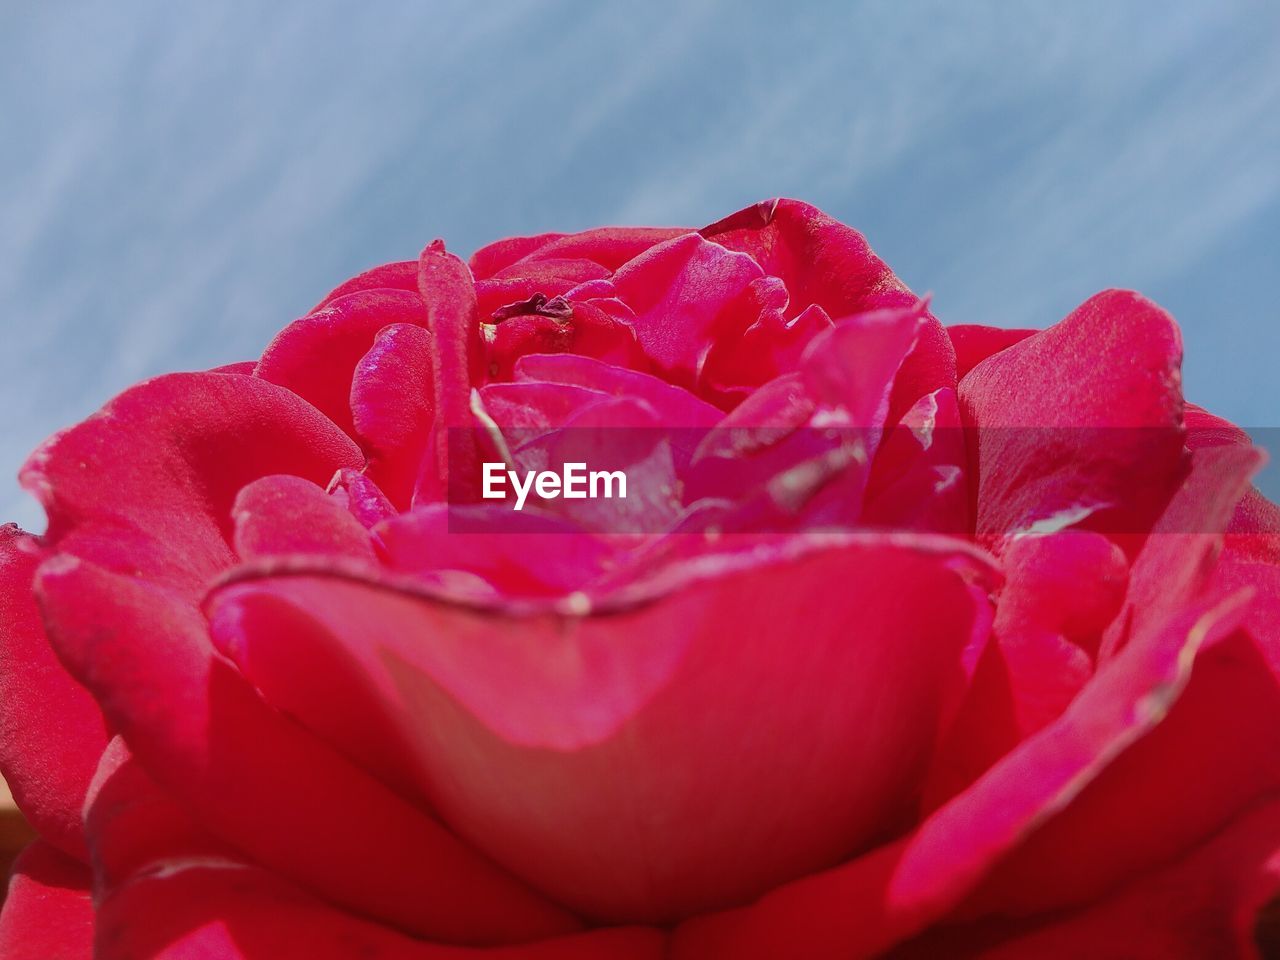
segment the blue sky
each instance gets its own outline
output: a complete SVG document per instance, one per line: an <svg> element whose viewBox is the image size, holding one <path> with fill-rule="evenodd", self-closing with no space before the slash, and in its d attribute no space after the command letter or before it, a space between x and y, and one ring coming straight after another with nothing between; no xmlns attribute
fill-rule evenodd
<svg viewBox="0 0 1280 960"><path fill-rule="evenodd" d="M0 335L7 364L0 386L0 517L40 528L40 512L11 479L28 451L51 431L81 418L133 381L167 370L200 368L256 355L275 332L347 275L381 261L409 257L436 235L462 254L499 235L621 222L702 224L767 195L801 196L856 226L916 291L931 291L943 321L1044 327L1100 287L1134 286L1170 308L1185 329L1187 396L1248 426L1280 425L1280 393L1273 372L1280 344L1280 5L1265 2L1012 4L1007 2L834 4L455 2L177 4L131 0L109 4L5 4L0 11Z"/></svg>

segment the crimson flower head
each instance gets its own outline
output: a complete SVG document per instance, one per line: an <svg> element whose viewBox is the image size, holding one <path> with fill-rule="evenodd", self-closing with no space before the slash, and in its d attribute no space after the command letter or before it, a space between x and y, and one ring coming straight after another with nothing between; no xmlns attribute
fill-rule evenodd
<svg viewBox="0 0 1280 960"><path fill-rule="evenodd" d="M1044 331L944 326L851 229L803 202L757 204L703 229L612 228L500 240L462 262L441 244L351 278L277 335L257 361L142 382L39 448L21 474L49 515L44 535L0 531L0 767L40 838L21 856L0 921L0 956L40 958L290 960L750 960L888 958L1255 957L1257 916L1280 884L1280 512L1249 485L1262 459L1243 432L1182 400L1180 332L1164 310L1133 292L1104 291Z"/></svg>

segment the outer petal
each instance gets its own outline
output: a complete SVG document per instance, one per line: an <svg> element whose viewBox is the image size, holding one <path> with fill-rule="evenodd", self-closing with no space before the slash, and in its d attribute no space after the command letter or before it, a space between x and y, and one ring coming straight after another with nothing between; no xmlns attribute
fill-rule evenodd
<svg viewBox="0 0 1280 960"><path fill-rule="evenodd" d="M357 364L352 383L350 402L354 427L370 457L367 473L403 510L408 508L429 439L434 416L433 339L425 328L409 324L397 324L381 329L369 350Z"/></svg>
<svg viewBox="0 0 1280 960"><path fill-rule="evenodd" d="M973 892L993 867L1037 832L1070 815L1072 800L1128 755L1129 749L1156 728L1187 683L1196 649L1230 634L1243 615L1243 601L1239 597L1205 609L1190 611L1124 654L1124 661L1090 684L1062 718L1020 746L969 789L929 817L911 836L838 868L780 887L750 907L688 921L675 932L673 960L720 956L749 960L787 956L839 960L875 956L943 918ZM1077 851L1104 864L1113 858L1112 836L1100 852L1095 835L1083 843L1076 834ZM1115 861L1118 868L1133 869L1132 849ZM1048 896L1061 895L1061 888L1050 887ZM1188 829L1184 819L1173 830Z"/></svg>
<svg viewBox="0 0 1280 960"><path fill-rule="evenodd" d="M264 556L303 555L344 557L374 565L376 558L368 532L340 501L326 494L319 486L299 477L278 475L259 479L243 488L234 505L234 541L238 555L245 560Z"/></svg>
<svg viewBox="0 0 1280 960"><path fill-rule="evenodd" d="M64 656L90 688L147 771L210 831L236 845L260 863L305 884L334 901L408 930L456 942L504 942L551 934L574 928L574 919L522 887L449 834L433 820L349 764L264 703L237 672L211 651L202 617L159 590L67 557L45 563L37 587ZM159 638L165 638L164 656L156 656Z"/></svg>
<svg viewBox="0 0 1280 960"><path fill-rule="evenodd" d="M611 552L605 543L572 524L553 517L529 512L514 513L509 506L485 504L450 509L443 507L423 508L387 520L377 529L389 567L400 572L431 575L446 570L479 576L509 598L525 596L564 596L597 578Z"/></svg>
<svg viewBox="0 0 1280 960"><path fill-rule="evenodd" d="M1255 488L1250 488L1237 505L1228 529L1224 546L1227 554L1251 561L1280 565L1280 507L1268 500ZM1205 447L1225 446L1252 447L1252 441L1249 435L1239 427L1192 404L1188 404L1186 412L1187 444L1192 451Z"/></svg>
<svg viewBox="0 0 1280 960"><path fill-rule="evenodd" d="M426 324L426 310L422 299L415 291L375 289L347 294L330 302L323 308L290 324L276 336L264 352L255 371L256 376L289 389L301 396L350 435L354 435L351 401L352 380L357 364L373 345L376 335L385 327L396 324Z"/></svg>
<svg viewBox="0 0 1280 960"><path fill-rule="evenodd" d="M990 538L1025 529L1058 529L1087 519L1115 532L1146 531L1184 473L1180 383L1181 339L1171 318L1151 302L1131 293L1111 291L1093 297L1056 326L1021 341L979 363L960 383L959 396L965 424L975 428L976 518L978 536Z"/></svg>
<svg viewBox="0 0 1280 960"><path fill-rule="evenodd" d="M1069 530L1050 535L1021 537L1010 545L1003 558L1007 580L999 597L992 641L983 650L961 710L938 756L925 801L930 810L960 791L1021 742L1057 718L1093 676L1095 655L1104 630L1124 603L1129 568L1121 549L1101 534Z"/></svg>
<svg viewBox="0 0 1280 960"><path fill-rule="evenodd" d="M413 291L417 291L417 262L412 260L387 263L370 269L342 283L328 294L310 313L315 313L329 306L333 301L351 294L364 291L381 289Z"/></svg>
<svg viewBox="0 0 1280 960"><path fill-rule="evenodd" d="M756 204L702 229L702 235L723 247L750 255L767 274L781 278L790 292L792 313L797 314L813 303L821 307L833 318L888 307L913 306L918 300L874 253L862 235L810 205L795 200L775 199Z"/></svg>
<svg viewBox="0 0 1280 960"><path fill-rule="evenodd" d="M1223 536L1238 502L1249 486L1249 479L1262 462L1262 453L1248 446L1214 446L1192 451L1188 475L1145 537L1132 566L1124 610L1106 630L1099 653L1104 662L1122 648L1128 639L1201 595L1210 583L1215 561L1222 547Z"/></svg>
<svg viewBox="0 0 1280 960"><path fill-rule="evenodd" d="M513 946L472 949L423 942L335 909L264 871L245 866L206 866L196 863L139 879L109 896L100 908L97 960L322 960L350 960L355 957L383 960L664 960L664 935L658 930L632 927L604 929Z"/></svg>
<svg viewBox="0 0 1280 960"><path fill-rule="evenodd" d="M996 920L937 931L891 954L895 960L929 960L943 956L960 960L1076 960L1085 956L1099 960L1203 960L1209 958L1248 960L1261 957L1254 942L1256 917L1265 898L1280 889L1280 802L1272 801L1257 807L1196 848L1077 911L1035 923Z"/></svg>
<svg viewBox="0 0 1280 960"><path fill-rule="evenodd" d="M81 814L85 793L106 741L105 722L90 694L67 674L48 643L32 591L32 578L40 557L37 541L11 525L0 527L0 706L0 767L19 807L44 838L67 854L82 860L87 857Z"/></svg>
<svg viewBox="0 0 1280 960"><path fill-rule="evenodd" d="M765 273L782 279L790 296L789 316L797 316L814 304L837 322L848 315L881 309L911 307L920 301L872 251L864 236L814 207L795 200L777 199L758 203L701 230L703 236L729 249L746 253L759 263ZM923 396L942 388L956 387L955 354L945 331L935 318L927 315L915 347L904 363L894 393L889 419L892 424Z"/></svg>
<svg viewBox="0 0 1280 960"><path fill-rule="evenodd" d="M438 239L424 249L420 257L418 279L421 296L427 307L427 325L432 335L436 353L433 367L435 426L416 497L426 502L435 502L455 494L464 501L472 485L479 483L479 459L470 431L473 420L470 410L471 385L482 380L474 366L482 361L479 339L479 318L474 284L469 269L457 257L446 252L443 242Z"/></svg>
<svg viewBox="0 0 1280 960"><path fill-rule="evenodd" d="M480 248L469 258L469 266L474 276L479 280L487 279L555 240L563 238L566 234L549 232L537 235L505 238Z"/></svg>
<svg viewBox="0 0 1280 960"><path fill-rule="evenodd" d="M958 921L978 917L1049 917L1105 899L1127 884L1147 886L1150 871L1181 858L1280 789L1280 690L1245 635L1238 633L1202 652L1185 690L1162 723L1074 797L1069 806L1030 837L986 878L980 889L956 913ZM1234 919L1207 886L1185 889L1179 908L1191 924L1231 926ZM1276 849L1280 835L1273 821L1270 845L1253 853L1261 859ZM1231 881L1238 883L1250 875L1246 860Z"/></svg>
<svg viewBox="0 0 1280 960"><path fill-rule="evenodd" d="M0 955L7 960L91 960L94 914L90 894L91 875L87 867L42 841L36 841L21 854L16 863L0 918Z"/></svg>
<svg viewBox="0 0 1280 960"><path fill-rule="evenodd" d="M631 370L588 357L562 354L558 355L531 355L521 358L515 366L516 380L571 385L642 401L653 408L661 425L675 427L709 427L719 422L725 416L721 411L685 390L646 373Z"/></svg>
<svg viewBox="0 0 1280 960"><path fill-rule="evenodd" d="M962 379L980 362L1038 332L1034 329L1007 329L974 324L976 325L953 325L946 328L956 354L957 376Z"/></svg>
<svg viewBox="0 0 1280 960"><path fill-rule="evenodd" d="M689 228L649 227L603 227L566 235L545 234L540 237L526 238L512 238L479 250L473 258L482 270L492 268L501 260L505 260L522 245L529 246L521 255L521 260L564 260L587 259L599 264L612 272L657 244L688 233ZM519 275L519 261L510 261L500 268L508 275ZM498 248L504 248L500 258L497 254ZM547 243L536 243L546 237Z"/></svg>
<svg viewBox="0 0 1280 960"><path fill-rule="evenodd" d="M203 831L150 780L118 739L108 749L86 814L94 842L99 910L97 957L124 960L162 957L185 960L207 956L216 960L273 960L366 957L442 960L453 958L555 958L660 957L662 937L654 931L618 930L542 941L535 946L471 950L422 942L313 898L298 887L251 864Z"/></svg>
<svg viewBox="0 0 1280 960"><path fill-rule="evenodd" d="M517 619L455 607L403 589L298 572L233 584L216 599L214 611L265 595L287 600L318 624L310 633L267 631L238 637L240 667L276 702L293 702L296 679L284 666L300 651L337 643L363 684L350 694L383 706L416 749L422 788L451 827L534 885L584 910L603 917L669 917L749 896L779 881L825 865L868 842L910 793L935 736L938 691L951 677L974 615L974 597L951 566L972 564L955 541L854 538L757 546L754 553L702 558L673 571L634 598L621 608L582 617L592 602L584 595L568 598L562 612L533 610Z"/></svg>
<svg viewBox="0 0 1280 960"><path fill-rule="evenodd" d="M138 385L111 401L100 414L56 436L34 454L22 471L22 482L40 498L50 519L47 538L53 552L74 554L116 571L169 588L194 602L217 573L236 562L231 546L232 503L244 485L266 474L292 474L323 484L341 467L361 467L364 460L356 446L322 415L290 391L254 377L201 373L168 375Z"/></svg>
<svg viewBox="0 0 1280 960"><path fill-rule="evenodd" d="M756 317L750 317L738 330L724 328L738 302L746 296L751 283L763 276L760 267L747 255L733 253L692 233L655 246L620 269L612 280L618 297L635 312L634 326L638 340L649 359L668 376L686 385L694 384L708 351L719 336L740 334Z"/></svg>
<svg viewBox="0 0 1280 960"><path fill-rule="evenodd" d="M867 525L897 529L926 530L961 535L970 531L967 453L955 390L943 388L924 396L889 430L877 449L868 483L865 506L861 520Z"/></svg>

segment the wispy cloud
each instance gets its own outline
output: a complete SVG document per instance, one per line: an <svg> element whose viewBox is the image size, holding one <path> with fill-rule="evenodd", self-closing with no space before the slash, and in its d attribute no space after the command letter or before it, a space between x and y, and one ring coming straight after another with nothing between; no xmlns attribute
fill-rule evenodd
<svg viewBox="0 0 1280 960"><path fill-rule="evenodd" d="M139 0L113 5L45 5L0 12L0 223L0 335L8 362L0 387L0 473L9 478L35 443L141 377L255 355L275 331L346 275L378 261L410 255L437 234L462 252L501 234L625 221L701 223L765 195L805 196L860 227L911 284L931 291L947 320L1044 325L1096 288L1115 283L1143 288L1176 312L1188 335L1188 381L1199 399L1245 423L1274 423L1280 411L1271 365L1280 341L1271 283L1280 242L1280 9L1269 3L1179 3L1160 8L1092 3L1010 9L1006 4L856 3L793 10L720 2L610 6L569 3L461 4L172 5ZM8 480L0 481L0 513L38 527L40 513Z"/></svg>

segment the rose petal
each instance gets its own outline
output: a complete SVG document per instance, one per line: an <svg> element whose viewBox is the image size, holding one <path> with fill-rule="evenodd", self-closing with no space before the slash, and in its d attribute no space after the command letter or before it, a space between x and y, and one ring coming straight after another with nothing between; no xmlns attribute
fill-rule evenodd
<svg viewBox="0 0 1280 960"><path fill-rule="evenodd" d="M959 408L954 389L942 388L921 398L887 433L876 450L868 482L861 523L868 526L939 532L960 535L970 530L965 436L961 428Z"/></svg>
<svg viewBox="0 0 1280 960"><path fill-rule="evenodd" d="M1122 957L1126 960L1202 960L1207 957L1248 959L1259 956L1254 941L1254 923L1265 896L1280 888L1280 804L1271 801L1256 808L1202 844L1076 912L1052 916L1036 923L997 920L937 931L894 952L894 960L928 960L943 956L960 960L1077 960L1082 957Z"/></svg>
<svg viewBox="0 0 1280 960"><path fill-rule="evenodd" d="M781 278L789 291L793 315L816 303L834 318L886 307L906 307L918 301L873 252L861 234L804 202L780 198L753 205L703 229L700 234L723 247L749 255L767 274Z"/></svg>
<svg viewBox="0 0 1280 960"><path fill-rule="evenodd" d="M257 378L198 373L167 375L135 386L110 402L100 414L54 437L35 453L22 470L21 480L41 500L49 517L48 540L54 552L73 554L133 577L170 588L195 602L216 574L236 561L230 544L232 503L244 485L266 474L292 474L324 485L340 467L360 468L364 460L356 446L321 414L290 391Z"/></svg>
<svg viewBox="0 0 1280 960"><path fill-rule="evenodd" d="M241 559L294 554L347 557L375 565L376 559L368 533L344 506L311 482L295 476L278 475L261 478L243 488L237 498L232 513L235 526L234 539L236 550Z"/></svg>
<svg viewBox="0 0 1280 960"><path fill-rule="evenodd" d="M469 429L473 425L470 407L471 383L479 381L477 365L482 362L479 340L479 320L474 286L468 267L455 256L446 252L442 241L437 240L424 249L419 260L419 290L427 309L427 322L435 347L435 361L433 365L435 428L415 498L424 502L444 500L450 491L451 476L458 490L467 490L472 477L478 483L478 454Z"/></svg>
<svg viewBox="0 0 1280 960"><path fill-rule="evenodd" d="M243 361L211 368L208 372L235 375L241 375L252 376L257 365L257 361Z"/></svg>
<svg viewBox="0 0 1280 960"><path fill-rule="evenodd" d="M654 410L660 425L667 427L707 427L718 423L724 416L723 412L684 389L645 373L617 366L587 357L563 355L531 355L521 358L515 366L515 375L518 382L537 381L578 386L617 396L623 396L642 401Z"/></svg>
<svg viewBox="0 0 1280 960"><path fill-rule="evenodd" d="M336 473L329 486L329 493L341 503L364 528L371 529L384 520L398 513L379 487L364 474L348 468L342 468Z"/></svg>
<svg viewBox="0 0 1280 960"><path fill-rule="evenodd" d="M566 235L562 233L546 233L532 236L509 237L484 246L475 251L469 259L469 266L474 276L479 280L487 279L540 248Z"/></svg>
<svg viewBox="0 0 1280 960"><path fill-rule="evenodd" d="M1009 329L973 324L947 325L946 330L956 354L957 376L962 379L979 363L991 356L1039 332L1035 329Z"/></svg>
<svg viewBox="0 0 1280 960"><path fill-rule="evenodd" d="M1268 500L1255 488L1251 487L1240 500L1227 530L1224 546L1226 553L1238 555L1250 560L1280 565L1280 507ZM1252 440L1243 429L1192 404L1188 404L1185 416L1187 428L1187 446L1193 450L1208 446L1232 446L1252 447Z"/></svg>
<svg viewBox="0 0 1280 960"><path fill-rule="evenodd" d="M60 653L94 695L146 770L203 825L270 868L302 882L329 899L414 932L454 942L505 942L562 932L574 924L570 917L525 889L450 835L424 812L409 805L268 706L223 659L213 656L202 617L145 582L113 575L84 562L63 557L43 564L36 589ZM104 645L113 651L111 658L97 655Z"/></svg>
<svg viewBox="0 0 1280 960"><path fill-rule="evenodd" d="M1087 519L1112 531L1131 533L1147 530L1184 472L1180 383L1181 338L1171 318L1156 305L1132 293L1111 291L1095 296L1054 327L1024 339L979 363L960 383L959 394L964 423L975 428L975 463L978 479L976 518L978 536L989 539L1024 529L1060 529Z"/></svg>
<svg viewBox="0 0 1280 960"><path fill-rule="evenodd" d="M37 840L22 852L15 863L0 918L0 955L7 960L90 960L93 955L94 914L90 893L92 876L88 868L45 842Z"/></svg>
<svg viewBox="0 0 1280 960"><path fill-rule="evenodd" d="M383 264L366 271L342 283L328 294L310 313L315 313L326 308L336 300L354 293L370 290L394 290L417 291L417 261L410 260Z"/></svg>
<svg viewBox="0 0 1280 960"><path fill-rule="evenodd" d="M759 266L747 256L731 252L694 234L687 234L655 246L619 269L612 280L617 296L636 314L633 323L638 341L648 357L668 377L686 386L693 386L709 349L719 335L738 333L742 330L722 330L726 315L747 292L752 282L762 276Z"/></svg>
<svg viewBox="0 0 1280 960"><path fill-rule="evenodd" d="M1084 531L1064 531L1056 534L1019 538L1004 553L1006 581L999 598L992 642L984 649L960 712L942 747L926 793L926 807L932 809L959 792L1015 746L1059 717L1093 675L1093 662L1103 631L1123 605L1129 569L1123 553L1106 536Z"/></svg>
<svg viewBox="0 0 1280 960"><path fill-rule="evenodd" d="M1280 685L1247 633L1206 640L1173 703L1163 702L1168 694L1160 694L1139 707L1156 726L1073 795L1060 813L1023 842L993 870L959 913L967 918L988 915L1023 916L1080 907L1212 836L1261 799L1280 793ZM1120 666L1105 667L1097 683Z"/></svg>
<svg viewBox="0 0 1280 960"><path fill-rule="evenodd" d="M390 568L408 573L459 571L475 574L510 596L563 595L580 588L599 575L606 557L612 553L601 541L564 520L531 512L515 512L508 506L472 505L458 508L423 508L388 520L378 529Z"/></svg>
<svg viewBox="0 0 1280 960"><path fill-rule="evenodd" d="M1146 537L1132 567L1125 609L1110 625L1101 641L1100 658L1106 661L1125 645L1129 638L1202 594L1209 583L1226 528L1237 504L1262 460L1261 452L1249 447L1221 446L1197 449L1190 456L1190 471Z"/></svg>
<svg viewBox="0 0 1280 960"><path fill-rule="evenodd" d="M356 367L352 382L350 402L355 430L369 454L368 475L400 508L407 509L422 465L434 417L433 339L425 328L407 324L397 324L383 328Z"/></svg>
<svg viewBox="0 0 1280 960"><path fill-rule="evenodd" d="M127 958L146 957L188 958L203 949L220 959L241 956L263 960L368 955L414 958L514 957L548 957L606 957L611 949L646 957L662 943L657 932L617 931L540 941L537 946L473 950L425 943L315 900L282 878L256 868L203 832L147 777L117 737L108 750L88 811L99 874L99 956Z"/></svg>
<svg viewBox="0 0 1280 960"><path fill-rule="evenodd" d="M781 886L749 907L700 917L682 924L674 935L671 960L730 955L738 960L800 955L810 960L872 958L946 916L972 892L996 862L1071 806L1076 796L1157 726L1188 681L1195 650L1229 635L1244 614L1244 598L1232 598L1173 619L1146 642L1126 650L1124 666L1118 665L1091 683L1061 718L1006 757L969 789L927 818L912 835L843 866ZM1097 850L1095 836L1080 847L1086 853ZM1132 808L1133 815L1146 815L1145 808Z"/></svg>
<svg viewBox="0 0 1280 960"><path fill-rule="evenodd" d="M392 324L422 325L427 321L423 300L415 291L374 289L349 294L332 301L319 311L295 321L279 333L266 348L255 371L255 376L289 389L303 398L350 435L354 435L351 401L352 381L357 365L370 349L379 331Z"/></svg>
<svg viewBox="0 0 1280 960"><path fill-rule="evenodd" d="M516 382L487 384L479 390L484 409L504 433L524 440L528 440L561 425L586 406L609 398L611 393L572 384L529 380Z"/></svg>
<svg viewBox="0 0 1280 960"><path fill-rule="evenodd" d="M142 874L164 870L177 862L237 862L242 858L233 848L197 827L190 817L145 773L118 735L108 744L87 797L84 815L91 840L95 889L99 899Z"/></svg>
<svg viewBox="0 0 1280 960"><path fill-rule="evenodd" d="M613 272L659 243L690 233L687 228L645 227L603 227L576 233L552 238L546 243L536 246L524 255L523 260L547 260L588 259ZM521 238L517 238L506 243L516 243Z"/></svg>
<svg viewBox="0 0 1280 960"><path fill-rule="evenodd" d="M423 942L331 907L265 871L248 866L208 866L197 862L173 865L159 875L142 878L112 893L99 908L99 960L191 960L196 957L223 960L349 960L354 956L393 960L663 960L664 936L660 931L643 928L611 928L552 938L514 946L473 949Z"/></svg>
<svg viewBox="0 0 1280 960"><path fill-rule="evenodd" d="M13 525L0 526L0 705L0 768L19 808L45 839L73 858L88 859L81 813L87 788L107 739L102 715L90 694L66 673L47 640L32 591L32 578L42 555L37 541Z"/></svg>
<svg viewBox="0 0 1280 960"><path fill-rule="evenodd" d="M314 647L337 641L356 664L370 703L381 703L415 745L423 789L454 830L559 900L601 917L669 917L752 895L776 882L828 864L866 843L910 792L935 735L937 690L950 676L974 615L973 597L950 566L964 561L953 541L848 540L829 545L801 540L733 557L703 558L667 575L687 587L660 600L596 616L580 616L591 601L571 598L564 609L510 619L433 601L427 594L321 575L260 578L228 586L214 600L214 610L263 592L288 600L326 628L292 641ZM273 700L288 699L289 671L258 675L255 646L282 642L281 633L265 632L240 638L241 666ZM867 728L895 731L892 736L865 737ZM803 656L791 639L805 636Z"/></svg>

